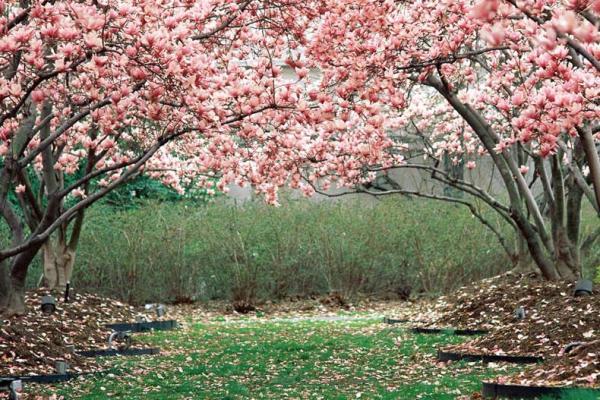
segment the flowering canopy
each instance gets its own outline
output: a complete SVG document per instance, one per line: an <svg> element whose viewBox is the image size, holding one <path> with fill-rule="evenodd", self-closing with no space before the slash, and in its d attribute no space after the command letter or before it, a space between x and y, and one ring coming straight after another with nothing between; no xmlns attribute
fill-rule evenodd
<svg viewBox="0 0 600 400"><path fill-rule="evenodd" d="M107 185L121 175L125 168L158 143L151 165L167 183L179 189L182 182L210 172L243 173L248 167L238 161L246 159L230 134L232 129L242 130L250 136L257 134L266 121L289 118L282 109L287 105L281 94L284 90L299 91L298 87L282 88L277 80L279 72L268 57L282 51L284 32L289 43L301 42L306 18L290 18L248 2L240 4L224 1L203 2L177 1L128 1L111 2L104 6L94 1L33 2L28 9L19 9L14 1L2 4L2 8L9 17L1 20L0 25L5 33L0 41L4 77L1 82L2 111L0 133L0 155L6 156L17 132L27 118L34 118L34 126L19 154L22 166L31 160L41 166L43 149L49 144L59 153L52 168L69 173L75 173L91 151L97 169L110 172L99 184ZM38 133L44 126L50 129L50 140L44 141ZM240 62L246 59L255 59L254 68L245 68ZM263 112L243 126L242 118ZM173 138L188 133L181 141L171 144ZM254 22L262 31L250 29Z"/></svg>
<svg viewBox="0 0 600 400"><path fill-rule="evenodd" d="M375 155L385 139L377 107L371 107L351 113L346 112L338 119L328 95L309 90L304 81L308 71L300 57L307 27L320 13L319 2L221 1L121 1L102 4L96 1L34 1L26 8L20 8L17 1L2 1L0 6L5 16L0 21L0 68L5 72L0 81L0 156L7 157L12 151L22 168L32 162L41 170L44 150L51 148L57 158L51 162L53 170L74 174L87 162L89 169L82 179L60 193L87 196L83 187L91 173L105 187L117 180L140 160L144 162L146 171L178 189L189 183L212 186L216 176L222 191L229 182L252 183L274 203L276 187L291 179L293 186L300 186L298 168L304 159L330 159L342 173L347 162L337 163L328 153L350 153L359 146L360 159ZM294 80L283 78L277 60L284 60L297 72ZM345 131L352 118L356 129L342 138L330 141L335 132ZM20 141L18 150L14 147L16 135L25 125L29 131ZM17 181L17 193L26 192L26 183Z"/></svg>
<svg viewBox="0 0 600 400"><path fill-rule="evenodd" d="M415 84L427 82L427 78L438 71L448 88L457 92L458 97L480 111L498 135L496 150L500 151L517 141L531 145L532 151L543 156L556 153L562 133L577 137L577 129L600 118L600 35L598 23L600 1L427 1L405 2L365 0L335 3L312 46L312 54L327 68L332 80L340 82L337 93L342 97L364 98L387 105L393 113L398 107L410 109L398 122L405 125L410 117L424 126L436 115L451 113L441 122L431 127L436 135L444 138L441 147L471 159L485 151L473 139L473 132L468 128L461 134L459 128L465 121L447 104L439 104L435 97L421 93L411 96Z"/></svg>
<svg viewBox="0 0 600 400"><path fill-rule="evenodd" d="M578 135L586 145L586 157L600 204L600 164L594 164L597 153L589 150L598 142L600 51L598 27L600 1L486 0L437 1L351 0L265 1L253 0L122 0L0 1L0 143L1 171L0 208L7 222L15 218L6 202L7 190L13 188L30 216L41 224L31 232L42 242L59 225L134 175L144 171L179 190L190 184L225 190L228 183L251 184L275 204L277 188L287 184L311 194L316 181L326 188L334 178L342 185L352 185L373 179L370 166L385 169L400 164L405 144L392 139L388 132L413 126L432 135L431 155L446 153L475 169L478 157L505 154L519 144L533 157L549 157L563 149L572 162L573 139ZM24 171L32 166L39 175L48 199L60 201L69 194L79 198L79 202L67 211L43 210ZM527 191L519 177L528 171L526 163L517 164L505 158L522 191ZM0 254L0 259L19 253L25 247L21 246ZM64 185L63 174L78 176L73 184ZM541 216L528 196L531 214Z"/></svg>

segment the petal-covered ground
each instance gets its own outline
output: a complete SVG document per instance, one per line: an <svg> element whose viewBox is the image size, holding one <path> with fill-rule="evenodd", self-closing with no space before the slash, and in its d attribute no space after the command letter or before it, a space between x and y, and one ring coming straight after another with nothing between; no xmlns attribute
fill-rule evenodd
<svg viewBox="0 0 600 400"><path fill-rule="evenodd" d="M67 360L72 372L105 370L104 375L95 375L58 387L28 385L27 392L30 398L42 392L68 398L222 398L417 398L430 399L477 398L482 379L504 383L598 388L600 384L600 296L572 297L573 285L543 282L510 274L480 282L434 301L400 302L372 302L364 299L358 305L338 304L330 298L263 305L248 315L237 314L223 303L193 304L168 307L168 313L163 319L177 319L181 325L180 330L134 335L135 347L159 346L162 351L160 356L123 358L89 359L74 356L71 350L105 346L109 330L102 326L108 322L132 322L141 315L155 320L150 311L91 295L75 295L70 303L59 302L56 314L44 315L38 310L41 291L28 294L29 315L0 324L0 376L52 373L56 360ZM546 362L526 367L516 367L505 364L440 363L434 358L438 348L470 353L542 355ZM489 329L489 335L463 338L446 335L412 335L406 327L417 326ZM390 325L382 323L384 316L417 322ZM517 307L523 307L526 316L519 320L514 312Z"/></svg>
<svg viewBox="0 0 600 400"><path fill-rule="evenodd" d="M161 356L113 359L104 361L109 373L99 377L67 384L50 391L65 398L96 399L111 397L126 399L247 399L252 398L287 399L454 399L463 396L467 398L480 390L480 380L508 372L509 367L505 365L484 366L479 363L457 363L449 365L438 363L434 357L438 345L456 343L463 339L447 335L412 335L404 327L382 324L380 317L354 316L346 314L335 318L242 319L223 321L219 319L203 323L189 321L185 328L178 331L144 334L140 340L162 348Z"/></svg>
<svg viewBox="0 0 600 400"><path fill-rule="evenodd" d="M26 298L28 313L24 316L0 321L0 376L52 374L54 370L56 361L65 361L69 363L72 372L88 372L100 369L95 360L78 356L72 351L108 347L108 340L111 330L105 327L106 323L121 322L135 322L140 316L148 320L177 319L184 322L192 317L196 320L210 320L214 319L233 320L252 318L298 318L311 317L324 318L335 317L340 310L348 309L348 313L369 313L373 315L383 315L384 310L406 308L406 303L387 303L363 301L360 307L332 304L329 297L320 300L266 304L258 311L249 316L245 316L232 312L228 304L216 302L204 305L191 305L167 306L168 314L161 318L157 318L153 310L147 310L143 307L134 307L115 300L101 297L91 294L71 294L69 302L64 302L60 296L56 297L56 311L48 316L40 311L41 297L48 293L41 289L28 292ZM133 347L144 346L134 340Z"/></svg>
<svg viewBox="0 0 600 400"><path fill-rule="evenodd" d="M88 294L73 294L67 304L60 297L56 301L56 311L48 315L40 311L41 297L47 293L41 290L27 292L26 301L29 311L25 316L12 318L8 320L0 321L0 376L48 374L53 373L56 361L68 361L73 372L90 371L96 369L95 360L76 356L72 350L106 347L110 329L105 328L104 324L115 321L133 320L136 314L134 308L120 302Z"/></svg>
<svg viewBox="0 0 600 400"><path fill-rule="evenodd" d="M590 296L577 297L573 295L574 287L572 283L541 281L513 274L506 275L486 280L462 289L427 306L433 318L426 325L489 329L490 333L458 345L446 346L444 350L473 354L503 354L543 356L546 361L543 365L530 367L524 372L516 376L502 377L499 381L529 385L570 386L600 387L600 350L598 345L600 337L600 294L597 290ZM519 308L523 311L519 317L515 311Z"/></svg>

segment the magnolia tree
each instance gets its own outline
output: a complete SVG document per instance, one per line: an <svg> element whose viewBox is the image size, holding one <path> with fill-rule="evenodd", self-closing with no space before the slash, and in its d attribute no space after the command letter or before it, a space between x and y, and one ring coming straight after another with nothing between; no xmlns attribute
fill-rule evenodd
<svg viewBox="0 0 600 400"><path fill-rule="evenodd" d="M129 179L144 172L177 189L190 184L212 188L215 183L222 191L229 182L250 183L274 202L276 187L288 178L279 165L286 152L297 153L297 135L302 124L316 124L320 121L295 110L295 104L304 94L302 65L295 81L283 80L274 59L294 56L293 49L304 43L304 28L317 13L316 4L281 1L95 1L20 1L0 1L0 72L0 213L10 230L10 243L4 243L0 255L0 310L11 314L24 312L23 291L29 264L44 245L46 266L61 266L53 284L63 284L68 277L73 249L77 241L86 208ZM279 129L290 133L281 137L274 133ZM54 246L48 239L58 231ZM71 238L67 240L68 226L72 221Z"/></svg>
<svg viewBox="0 0 600 400"><path fill-rule="evenodd" d="M376 194L403 193L462 203L493 230L471 199L477 199L493 209L513 227L536 270L548 279L572 279L580 275L582 248L590 247L600 234L600 228L583 238L580 230L582 201L589 202L600 217L600 164L598 154L600 123L600 1L484 0L398 2L390 0L355 0L331 3L308 49L311 59L324 71L321 93L328 93L335 108L353 110L376 107L385 117L381 123L394 133L395 143L383 150L398 157L387 165L348 161L348 171L318 165L306 179L328 183L339 178L347 184L350 178L373 172L384 173L392 168L414 168L429 172L432 177L465 193L464 200L436 193L405 190L396 184L378 191L363 185L359 189ZM504 193L498 196L464 176L455 176L439 166L445 157L472 170L488 160L502 180ZM518 259L519 253L495 230L511 255ZM416 151L435 162L417 162L410 156ZM364 154L381 150L362 143ZM360 152L350 149L349 157ZM344 118L334 123L344 126Z"/></svg>
<svg viewBox="0 0 600 400"><path fill-rule="evenodd" d="M371 104L351 110L338 106L333 97L312 87L302 49L309 45L305 33L327 9L323 1L256 0L48 1L0 1L0 72L0 214L9 228L10 238L0 251L0 310L7 314L24 313L24 284L33 257L43 248L48 284L61 286L68 280L86 208L132 178L143 173L179 190L192 186L226 191L228 184L251 185L271 203L277 204L277 188L287 184L311 194L313 186L302 180L308 162L316 170L337 170L349 183L358 180L357 165L393 165L396 158L383 150L393 145L385 131L380 107ZM294 72L283 77L281 68Z"/></svg>

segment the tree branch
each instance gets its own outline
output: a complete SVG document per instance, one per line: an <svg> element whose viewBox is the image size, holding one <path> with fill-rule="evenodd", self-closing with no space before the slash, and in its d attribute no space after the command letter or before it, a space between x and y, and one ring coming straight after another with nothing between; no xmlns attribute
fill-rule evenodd
<svg viewBox="0 0 600 400"><path fill-rule="evenodd" d="M589 127L584 127L580 128L577 128L581 141L590 172L590 176L595 193L597 208L600 209L600 158L596 149L593 136Z"/></svg>
<svg viewBox="0 0 600 400"><path fill-rule="evenodd" d="M596 70L600 71L600 61L597 59L589 52L577 41L565 34L557 31L557 37L566 40L569 47L570 47L590 62L590 63ZM535 22L541 26L547 21L543 19L537 17L523 8L519 7L516 0L505 0L511 4L520 11L528 18Z"/></svg>
<svg viewBox="0 0 600 400"><path fill-rule="evenodd" d="M91 107L79 112L67 120L50 135L42 140L38 146L25 157L18 161L19 166L24 167L30 163L59 137L74 125L95 110L103 107L111 103L111 100L107 98Z"/></svg>
<svg viewBox="0 0 600 400"><path fill-rule="evenodd" d="M453 54L443 57L441 57L426 61L413 63L403 66L395 67L396 71L403 71L410 70L421 69L432 66L439 66L443 64L448 64L453 63L460 60L474 57L483 54L490 52L508 50L511 48L505 46L503 47L495 47L476 50L458 54Z"/></svg>
<svg viewBox="0 0 600 400"><path fill-rule="evenodd" d="M225 21L215 28L205 33L199 34L192 37L193 40L201 40L209 38L213 36L217 33L229 27L238 16L241 13L245 11L252 1L253 0L246 0L239 8L237 12L230 15Z"/></svg>
<svg viewBox="0 0 600 400"><path fill-rule="evenodd" d="M473 204L465 200L446 196L424 193L417 191L401 189L395 189L378 191L374 191L360 188L354 191L351 191L331 194L323 191L318 188L311 182L307 179L303 177L304 180L319 194L329 197L340 197L352 194L360 194L358 193L368 194L376 197L397 194L420 197L435 200L459 204L466 206L474 217L475 217L494 234L505 251L510 257L513 257L513 252L506 239L493 225L482 216Z"/></svg>
<svg viewBox="0 0 600 400"><path fill-rule="evenodd" d="M432 172L432 178L449 185L480 199L493 208L497 209L500 214L510 223L513 223L509 216L510 210L508 207L502 204L483 189L470 182L456 178L451 177L447 172L436 167L422 164L403 164L388 168L369 168L369 171L375 172L393 169L404 169L402 168L422 170ZM435 175L441 175L445 178L441 178Z"/></svg>

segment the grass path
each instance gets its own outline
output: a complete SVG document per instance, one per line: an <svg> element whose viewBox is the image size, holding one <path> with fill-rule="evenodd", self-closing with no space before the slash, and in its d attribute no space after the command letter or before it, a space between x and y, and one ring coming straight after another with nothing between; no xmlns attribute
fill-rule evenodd
<svg viewBox="0 0 600 400"><path fill-rule="evenodd" d="M445 335L412 335L401 327L382 324L380 318L366 318L325 321L255 321L195 323L182 330L141 335L136 339L161 348L161 356L112 359L105 360L109 373L99 377L58 387L56 393L68 399L104 399L108 397L126 399L406 399L453 399L479 391L481 379L505 372L504 367L486 367L476 363L456 363L448 366L436 363L434 355L438 346L457 342L464 339Z"/></svg>

